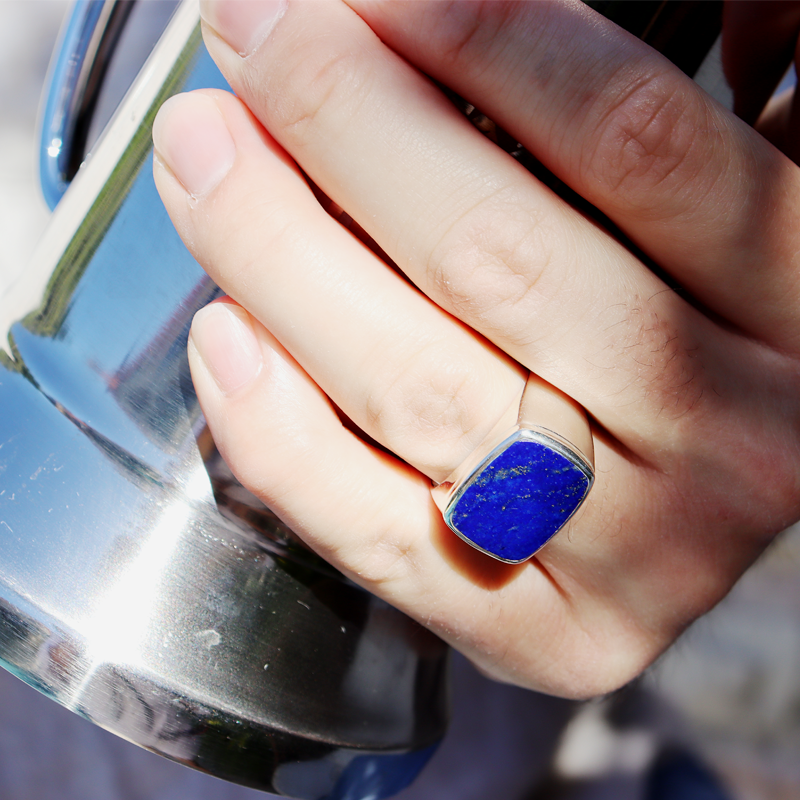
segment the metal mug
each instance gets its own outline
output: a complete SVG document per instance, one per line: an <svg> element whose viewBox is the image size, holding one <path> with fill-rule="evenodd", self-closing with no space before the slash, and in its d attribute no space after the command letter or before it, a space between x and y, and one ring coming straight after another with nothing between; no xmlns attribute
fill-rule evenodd
<svg viewBox="0 0 800 800"><path fill-rule="evenodd" d="M56 211L28 270L0 301L0 319L9 347L0 351L0 664L29 684L89 720L149 750L230 781L299 798L386 798L409 783L430 755L447 727L446 646L418 624L344 578L310 551L227 471L205 426L189 376L185 347L192 314L220 293L176 235L153 186L151 124L158 107L170 94L201 87L229 88L201 43L195 0L183 1L98 143L69 186L69 120L75 121L75 86L87 90L92 59L69 42L102 49L115 34L115 1L79 3L64 34L67 40L45 126L44 179Z"/></svg>

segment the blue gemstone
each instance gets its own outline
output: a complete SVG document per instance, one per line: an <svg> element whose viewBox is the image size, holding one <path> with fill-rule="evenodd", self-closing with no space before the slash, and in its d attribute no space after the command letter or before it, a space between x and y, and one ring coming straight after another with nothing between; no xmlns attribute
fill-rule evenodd
<svg viewBox="0 0 800 800"><path fill-rule="evenodd" d="M458 534L481 549L505 561L518 562L527 559L537 551L563 526L585 498L592 483L591 473L559 450L557 443L524 438L524 430L508 443L473 476L446 513L446 521Z"/></svg>

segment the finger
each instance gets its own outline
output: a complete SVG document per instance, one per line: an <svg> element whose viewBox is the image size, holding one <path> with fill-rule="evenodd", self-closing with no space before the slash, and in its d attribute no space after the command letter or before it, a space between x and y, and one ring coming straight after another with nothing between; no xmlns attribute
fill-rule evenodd
<svg viewBox="0 0 800 800"><path fill-rule="evenodd" d="M794 322L800 286L793 259L800 250L800 234L793 222L800 204L800 181L794 168L743 124L714 103L665 59L578 3L352 3L388 45L466 97L520 140L555 173L606 213L687 290L716 313L769 342L793 349L799 347ZM422 197L433 240L438 235L450 253L454 238L442 236L455 215L474 208L467 224L475 239L486 239L487 207L505 202L504 215L515 208L518 222L503 242L491 242L495 257L503 246L530 267L531 252L521 253L521 240L555 262L553 238L579 243L578 264L592 263L599 247L553 221L540 205L514 194L517 184L482 150L469 145L465 131L445 112L428 84L332 3L290 4L269 35L229 48L210 30L206 43L232 84L277 138L330 193L339 186L338 201L380 241L397 246L391 253L405 270L417 250L409 222ZM457 171L462 181L444 180L440 193L414 183L413 176L445 177ZM450 270L443 276L433 252L426 292L454 278ZM208 15L212 27L221 28L226 19ZM350 165L367 161L372 169L351 170ZM468 322L490 335L476 315ZM241 48L256 48L244 60L237 55ZM482 294L471 281L466 297Z"/></svg>
<svg viewBox="0 0 800 800"><path fill-rule="evenodd" d="M355 564L362 551L388 554L390 538L395 540L398 555L403 541L409 549L427 546L430 528L438 523L429 510L429 493L424 480L413 470L360 440L343 426L329 400L266 329L232 300L225 298L198 312L192 326L188 352L193 381L219 450L233 471L297 532L335 563ZM317 490L307 493L301 508L291 502L299 486L310 484ZM324 513L325 529L333 533L326 541L314 535ZM335 535L340 530L362 530L361 537ZM393 571L387 566L379 571L387 580Z"/></svg>
<svg viewBox="0 0 800 800"><path fill-rule="evenodd" d="M186 95L171 99L161 110L154 127L156 183L174 222L197 259L228 294L247 303L248 309L275 335L350 419L376 440L435 480L442 480L466 458L521 395L524 376L519 366L430 302L324 212L300 174L269 141L239 100L223 92ZM187 186L200 186L193 199L186 192ZM207 158L221 158L220 169Z"/></svg>
<svg viewBox="0 0 800 800"><path fill-rule="evenodd" d="M321 3L308 15L305 4L291 5L258 52L244 60L212 35L209 43L237 88L300 159L304 169L355 218L435 301L492 340L519 361L579 401L630 446L662 449L664 438L674 436L672 421L694 407L700 397L711 396L708 381L713 379L713 354L729 345L724 336L620 246L552 195L522 168L479 135L431 86L385 49L354 14L338 3ZM352 48L341 55L342 41Z"/></svg>
<svg viewBox="0 0 800 800"><path fill-rule="evenodd" d="M791 64L800 31L800 3L795 0L737 0L724 5L723 38L723 65L726 77L734 93L734 111L747 123L754 124Z"/></svg>
<svg viewBox="0 0 800 800"><path fill-rule="evenodd" d="M800 163L800 141L797 134L800 129L800 98L794 86L782 92L770 100L760 117L756 126L757 130L775 146L796 163Z"/></svg>
<svg viewBox="0 0 800 800"><path fill-rule="evenodd" d="M565 182L609 216L637 244L703 305L766 341L796 351L798 345L795 322L800 285L796 263L800 234L794 221L800 208L800 178L795 168L661 56L580 3L399 3L352 0L351 4L388 44L425 72L452 87L508 131Z"/></svg>
<svg viewBox="0 0 800 800"><path fill-rule="evenodd" d="M555 694L588 697L619 687L654 658L667 641L660 635L646 634L629 613L630 597L605 596L598 580L597 562L591 562L593 597L566 580L562 587L535 561L516 566L490 561L446 530L430 497L428 481L413 469L360 440L345 428L323 393L275 339L246 311L228 299L200 311L193 322L189 343L189 359L198 396L218 447L237 477L321 555L361 585L405 611L466 654L491 675Z"/></svg>

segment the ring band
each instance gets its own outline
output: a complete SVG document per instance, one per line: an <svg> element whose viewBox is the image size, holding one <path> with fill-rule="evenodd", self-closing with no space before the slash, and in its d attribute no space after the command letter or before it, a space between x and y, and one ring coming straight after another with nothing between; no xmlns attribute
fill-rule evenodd
<svg viewBox="0 0 800 800"><path fill-rule="evenodd" d="M584 410L568 396L531 374L527 381L518 410L512 408L471 455L443 482L432 488L432 495L448 526L462 539L491 557L507 563L521 563L536 554L569 520L585 500L594 482L593 445L591 432Z"/></svg>

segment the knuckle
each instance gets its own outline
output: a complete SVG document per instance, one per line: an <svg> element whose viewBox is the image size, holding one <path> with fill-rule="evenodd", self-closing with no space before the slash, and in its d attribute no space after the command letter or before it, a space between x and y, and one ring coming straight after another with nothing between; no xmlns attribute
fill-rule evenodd
<svg viewBox="0 0 800 800"><path fill-rule="evenodd" d="M714 165L725 159L711 159L712 150L718 154L724 144L714 124L713 113L697 89L672 72L657 71L628 82L622 90L616 88L614 97L603 96L596 102L595 119L589 122L596 134L586 139L596 143L594 147L586 148L580 155L579 171L585 183L628 213L641 218L663 218L669 205L664 198L680 199L691 185L692 203L702 202L703 192L710 190L717 176L711 173Z"/></svg>
<svg viewBox="0 0 800 800"><path fill-rule="evenodd" d="M485 411L479 376L471 363L459 363L444 343L434 343L422 347L411 354L405 354L401 366L388 356L381 375L377 375L365 399L365 415L370 433L390 450L400 454L422 472L432 477L442 479L452 469L460 453L468 452L474 445L468 443L486 421L481 411Z"/></svg>
<svg viewBox="0 0 800 800"><path fill-rule="evenodd" d="M421 565L423 560L416 542L416 536L410 535L409 530L424 530L424 528L414 528L408 517L408 510L404 508L402 518L391 520L382 519L380 528L365 527L365 530L379 530L378 534L374 535L367 547L361 547L345 560L349 567L360 583L375 593L387 598L395 596L394 587L399 587L398 592L405 593L409 592L409 586L413 586L422 591L419 577L424 571Z"/></svg>
<svg viewBox="0 0 800 800"><path fill-rule="evenodd" d="M645 634L635 626L627 626L612 618L604 619L604 627L597 624L597 609L593 607L586 621L574 620L567 630L552 632L550 640L552 652L546 661L539 661L534 643L525 638L490 661L481 663L481 669L493 678L523 685L557 696L574 700L590 700L615 692L636 678L656 660L667 644Z"/></svg>
<svg viewBox="0 0 800 800"><path fill-rule="evenodd" d="M444 19L442 24L434 25L433 29L438 39L435 44L438 60L450 68L466 69L472 71L479 65L485 64L486 52L494 43L504 40L499 36L502 28L509 24L517 12L518 3L504 0L484 0L474 3L464 3L457 0L452 0L441 5L439 9ZM481 58L476 58L476 54L480 54Z"/></svg>
<svg viewBox="0 0 800 800"><path fill-rule="evenodd" d="M338 129L344 130L371 89L370 70L366 68L361 50L342 47L341 39L317 37L312 43L293 52L287 65L282 69L274 91L270 93L270 122L297 144L302 144L313 131L323 125L327 135L335 134ZM250 87L251 96L260 96L260 85ZM252 81L258 81L258 75L252 74Z"/></svg>
<svg viewBox="0 0 800 800"><path fill-rule="evenodd" d="M601 698L618 691L641 675L656 659L661 653L661 648L657 651L641 647L638 642L626 644L627 649L623 651L619 638L596 654L591 667L587 665L582 669L576 669L566 674L563 688L559 687L557 693L570 699L578 701L586 701Z"/></svg>
<svg viewBox="0 0 800 800"><path fill-rule="evenodd" d="M536 206L511 186L481 200L476 205L461 213L430 251L425 267L436 299L446 308L491 338L498 336L506 343L528 345L533 335L531 323L549 297L555 293L567 273L551 269L555 259L555 233L544 215L537 213ZM562 238L560 256L568 255L569 245Z"/></svg>

